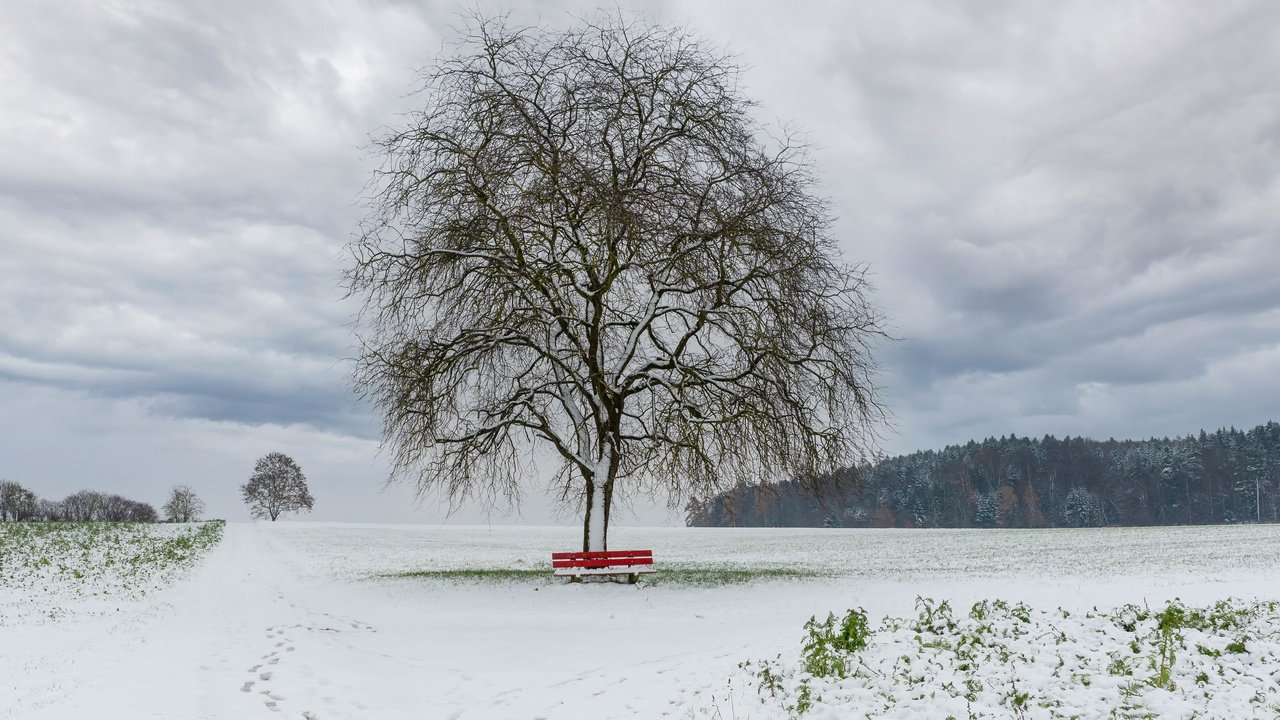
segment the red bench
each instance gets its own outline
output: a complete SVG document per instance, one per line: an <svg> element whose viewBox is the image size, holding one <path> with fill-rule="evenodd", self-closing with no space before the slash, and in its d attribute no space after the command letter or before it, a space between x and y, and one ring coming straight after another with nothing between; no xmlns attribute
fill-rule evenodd
<svg viewBox="0 0 1280 720"><path fill-rule="evenodd" d="M560 552L552 553L552 563L555 576L570 576L572 582L580 582L583 575L627 574L629 583L637 583L640 574L654 572L652 550L611 550L607 551L573 552Z"/></svg>

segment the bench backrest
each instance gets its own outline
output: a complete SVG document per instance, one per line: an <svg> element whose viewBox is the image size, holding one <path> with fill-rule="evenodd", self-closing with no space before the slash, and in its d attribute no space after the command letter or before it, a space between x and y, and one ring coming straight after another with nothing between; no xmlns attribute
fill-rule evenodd
<svg viewBox="0 0 1280 720"><path fill-rule="evenodd" d="M653 559L652 550L611 550L609 551L570 552L558 552L552 553L552 562L553 568L595 568L617 566L652 565Z"/></svg>

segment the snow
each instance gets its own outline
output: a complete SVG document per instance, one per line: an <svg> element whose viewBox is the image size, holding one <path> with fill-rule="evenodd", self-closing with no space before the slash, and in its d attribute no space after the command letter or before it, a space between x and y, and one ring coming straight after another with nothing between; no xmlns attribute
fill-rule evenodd
<svg viewBox="0 0 1280 720"><path fill-rule="evenodd" d="M974 601L991 598L1027 603L1046 619L1060 606L1081 619L1094 606L1107 610L1130 602L1154 608L1175 597L1199 606L1225 597L1280 600L1280 527L987 531L610 528L611 548L653 548L657 567L802 568L829 575L716 585L663 582L570 584L550 577L549 552L581 547L581 528L395 526L288 522L226 525L224 539L195 566L158 579L143 592L120 593L104 578L49 584L46 590L0 583L0 718L621 718L786 718L779 706L761 705L743 661L778 658L784 666L797 660L805 620L862 606L877 626L885 616L915 617L917 595L950 602L962 617ZM387 576L404 571L466 568L546 569L546 576L501 583ZM817 708L813 717L843 717L840 710ZM53 619L32 610L57 606L62 610Z"/></svg>
<svg viewBox="0 0 1280 720"><path fill-rule="evenodd" d="M1158 608L1130 606L1111 612L1045 611L988 600L967 610L921 599L919 613L910 619L888 618L865 637L865 646L833 650L842 622L831 616L795 663L761 660L746 665L738 687L758 687L751 699L738 692L738 708L762 703L770 708L760 716L788 717L803 705L806 717L1017 717L1055 719L1106 717L1155 717L1274 718L1280 714L1280 604L1231 602L1197 611L1177 603ZM723 703L734 693L724 692Z"/></svg>

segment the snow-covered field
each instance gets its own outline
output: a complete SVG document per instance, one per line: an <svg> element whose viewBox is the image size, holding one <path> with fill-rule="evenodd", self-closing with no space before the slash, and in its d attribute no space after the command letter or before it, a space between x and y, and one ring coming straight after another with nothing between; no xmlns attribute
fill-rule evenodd
<svg viewBox="0 0 1280 720"><path fill-rule="evenodd" d="M659 566L699 572L660 576L650 584L561 583L539 573L504 581L395 576L414 571L545 568L551 551L575 547L576 528L474 528L295 523L227 524L223 540L193 567L159 578L142 591L121 592L109 574L44 584L0 582L0 718L614 718L774 718L788 715L776 699L762 705L755 686L760 660L772 660L783 674L797 669L806 620L863 607L877 629L886 617L917 618L917 596L947 602L965 623L973 603L986 598L1028 603L1036 623L1063 624L1065 608L1082 635L1109 622L1103 615L1128 602L1159 611L1170 598L1201 606L1223 598L1280 599L1280 526L1029 531L753 530L621 527L611 531L611 546L653 548ZM1256 671L1238 682L1259 684L1253 692L1277 692L1274 660L1257 641L1242 655ZM864 717L839 695L857 696L844 680L810 711L812 717ZM723 570L801 569L822 575L735 582ZM903 703L879 716L913 717L967 716L926 702ZM872 636L869 661L894 643L912 643L911 628ZM1160 707L1159 717L1191 716L1192 703L1173 700ZM1242 700L1230 717L1274 717ZM1191 643L1176 659L1188 667L1206 657ZM1043 716L1005 703L992 717ZM1034 635L1027 642L1050 658L1052 642ZM1099 686L1114 680L1098 672Z"/></svg>
<svg viewBox="0 0 1280 720"><path fill-rule="evenodd" d="M117 612L121 600L136 599L167 585L202 557L221 537L223 524L219 522L186 525L164 525L127 523L14 523L0 524L0 627L51 623L68 614L80 616Z"/></svg>

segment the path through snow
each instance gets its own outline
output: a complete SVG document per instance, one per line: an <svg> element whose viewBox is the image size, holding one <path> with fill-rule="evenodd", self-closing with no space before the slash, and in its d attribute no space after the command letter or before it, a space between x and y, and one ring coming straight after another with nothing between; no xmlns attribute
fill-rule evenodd
<svg viewBox="0 0 1280 720"><path fill-rule="evenodd" d="M705 615L675 614L634 587L614 585L534 588L526 585L451 584L396 580L344 580L313 571L306 551L268 525L228 524L224 538L190 578L106 617L72 618L44 626L23 641L41 645L40 652L6 653L8 661L27 655L17 672L59 678L35 696L30 693L5 709L11 718L372 718L537 718L659 716L674 714L698 688L725 677L748 650L727 627L727 644L711 640L717 633L690 633L688 625L724 627Z"/></svg>

